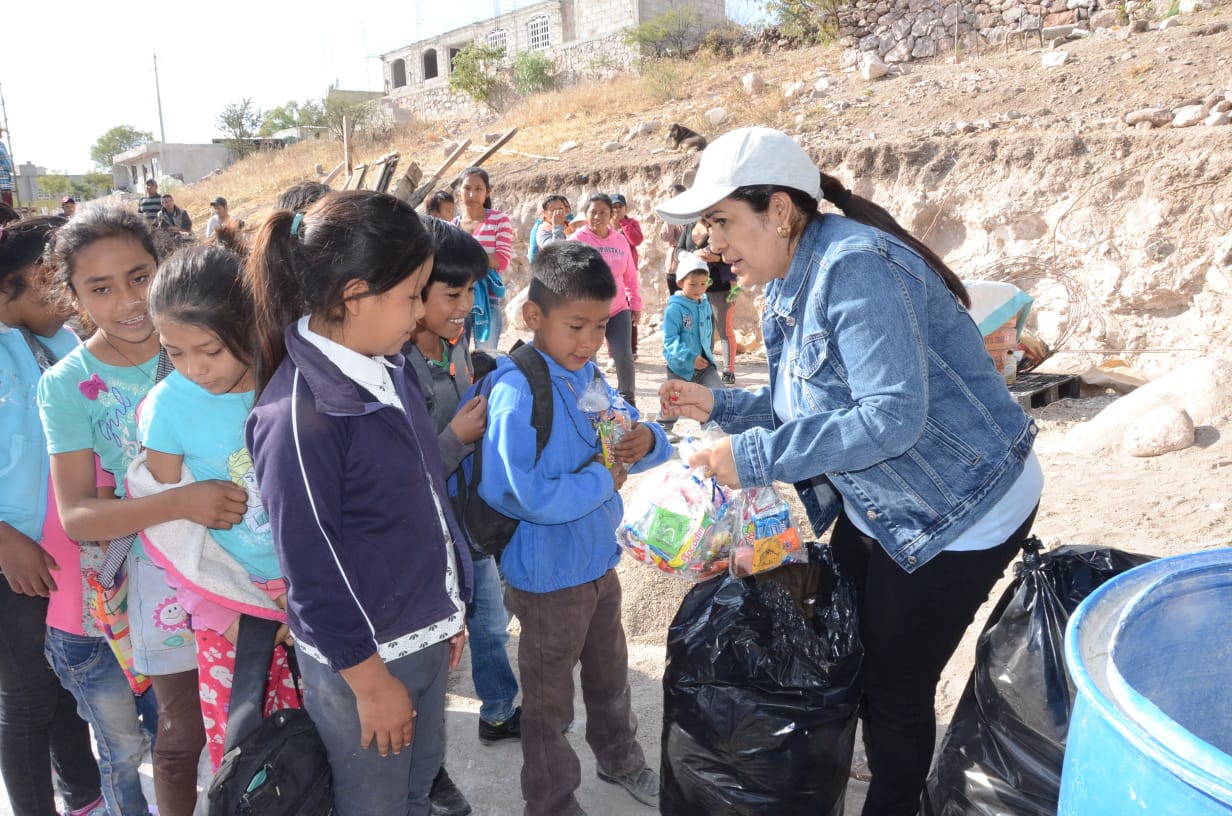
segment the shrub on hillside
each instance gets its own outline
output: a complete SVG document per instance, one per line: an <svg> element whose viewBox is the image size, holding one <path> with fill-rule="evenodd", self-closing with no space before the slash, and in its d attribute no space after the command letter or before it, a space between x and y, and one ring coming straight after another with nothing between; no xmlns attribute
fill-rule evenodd
<svg viewBox="0 0 1232 816"><path fill-rule="evenodd" d="M829 42L838 30L838 14L843 5L842 0L767 0L766 9L777 22L780 33L791 42L799 44L809 44Z"/></svg>
<svg viewBox="0 0 1232 816"><path fill-rule="evenodd" d="M512 68L514 87L520 95L527 96L551 89L555 81L555 62L540 51L526 51L515 55Z"/></svg>
<svg viewBox="0 0 1232 816"><path fill-rule="evenodd" d="M690 5L681 8L671 8L632 28L626 29L624 33L624 43L640 48L644 56L655 58L687 56L696 50L705 32L701 16L694 6Z"/></svg>
<svg viewBox="0 0 1232 816"><path fill-rule="evenodd" d="M497 74L500 62L504 55L504 49L481 42L472 42L460 51L454 58L449 80L450 87L467 95L478 102L492 105L499 82Z"/></svg>

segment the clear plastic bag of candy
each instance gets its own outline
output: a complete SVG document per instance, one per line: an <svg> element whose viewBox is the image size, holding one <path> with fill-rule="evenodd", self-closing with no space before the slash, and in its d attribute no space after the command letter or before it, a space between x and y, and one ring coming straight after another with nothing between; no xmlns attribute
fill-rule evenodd
<svg viewBox="0 0 1232 816"><path fill-rule="evenodd" d="M578 407L589 416L599 435L603 462L606 467L613 468L618 462L613 451L615 446L623 436L633 425L632 413L629 406L623 398L618 395L614 397L609 394L606 383L601 378L594 378L588 385L578 399Z"/></svg>
<svg viewBox="0 0 1232 816"><path fill-rule="evenodd" d="M728 553L731 537L720 524L728 506L728 493L712 478L703 477L700 472L674 461L651 472L655 478L647 478L627 503L624 519L617 532L619 544L634 558L668 573L693 581L701 581L721 574L728 569Z"/></svg>
<svg viewBox="0 0 1232 816"><path fill-rule="evenodd" d="M792 521L790 508L773 486L755 486L732 491L725 523L734 530L730 547L730 570L734 576L747 576L773 569L787 563L808 563L808 552Z"/></svg>

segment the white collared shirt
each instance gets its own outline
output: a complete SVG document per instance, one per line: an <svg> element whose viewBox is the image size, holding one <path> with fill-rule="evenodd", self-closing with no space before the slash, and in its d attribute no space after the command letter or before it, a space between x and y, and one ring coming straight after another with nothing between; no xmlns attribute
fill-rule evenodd
<svg viewBox="0 0 1232 816"><path fill-rule="evenodd" d="M297 322L297 330L304 339L318 349L350 379L371 393L383 404L401 410L405 410L394 386L390 372L395 367L386 357L365 355L312 331L309 327L309 316L304 316Z"/></svg>

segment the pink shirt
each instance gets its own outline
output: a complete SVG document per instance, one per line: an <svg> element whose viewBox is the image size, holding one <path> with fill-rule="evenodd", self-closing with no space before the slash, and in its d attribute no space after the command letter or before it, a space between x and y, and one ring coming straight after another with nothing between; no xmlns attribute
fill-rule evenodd
<svg viewBox="0 0 1232 816"><path fill-rule="evenodd" d="M579 241L596 248L601 254L611 270L617 285L617 295L612 299L610 317L627 308L640 313L643 306L637 269L633 261L632 250L625 236L613 229L609 229L608 235L602 239L587 226L580 227L568 240Z"/></svg>

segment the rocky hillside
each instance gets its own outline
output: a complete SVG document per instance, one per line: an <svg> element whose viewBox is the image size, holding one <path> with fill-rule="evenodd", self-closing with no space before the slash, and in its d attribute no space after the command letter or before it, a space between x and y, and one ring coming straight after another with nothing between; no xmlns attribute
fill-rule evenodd
<svg viewBox="0 0 1232 816"><path fill-rule="evenodd" d="M839 45L791 51L763 38L754 52L724 60L707 55L688 62L648 64L640 75L541 95L488 122L422 123L388 144L364 147L366 158L395 148L430 170L455 141L520 127L509 149L559 158L555 161L501 152L486 164L493 177L495 206L511 212L519 229L519 258L510 276L515 289L525 280L524 242L543 195L562 191L575 202L594 190L625 193L646 231L643 286L655 304L662 261L653 206L671 182L689 179L697 156L666 150L667 125L677 121L712 137L732 127L765 123L794 133L829 171L883 205L937 250L963 277L1011 280L1038 297L1032 327L1059 352L1051 364L1061 370L1081 369L1116 353L1150 373L1166 370L1205 351L1218 352L1232 337L1224 307L1232 282L1232 129L1227 123L1232 103L1232 7L1219 7L1094 31L1051 29L1052 42L1015 41L979 52L880 67L873 60L855 61ZM336 163L316 145L300 165L239 203L240 214L259 215L279 186L306 174L313 162ZM211 181L201 200L252 180L257 157ZM749 329L755 320L752 298L745 300L740 320Z"/></svg>

